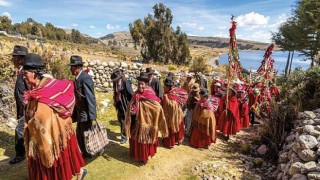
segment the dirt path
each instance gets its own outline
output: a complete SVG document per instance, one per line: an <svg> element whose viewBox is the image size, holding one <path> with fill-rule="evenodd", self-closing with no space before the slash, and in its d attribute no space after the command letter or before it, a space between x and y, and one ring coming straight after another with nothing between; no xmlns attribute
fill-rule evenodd
<svg viewBox="0 0 320 180"><path fill-rule="evenodd" d="M128 143L124 145L119 145L119 140L120 136L118 123L115 119L115 111L110 102L107 107L100 106L99 121L105 124L109 128L108 135L111 141L106 150L103 156L93 158L86 161L87 165L88 173L87 179L178 179L217 179L221 178L228 179L245 179L248 177L254 177L245 161L242 152L242 142L252 137L254 129L240 132L237 136L233 137L228 141L224 141L222 137L218 137L217 143L212 145L209 149L196 149L189 146L186 139L182 145L170 149L164 148L161 144L156 155L150 159L146 165L140 166L128 156L129 147ZM8 164L8 157L14 155L13 146L14 141L13 136L13 130L3 127L6 125L1 125L0 150L0 179L27 179L28 174L25 161L17 165L12 166ZM111 97L110 93L108 94L96 94L100 101ZM103 113L101 109L105 109Z"/></svg>

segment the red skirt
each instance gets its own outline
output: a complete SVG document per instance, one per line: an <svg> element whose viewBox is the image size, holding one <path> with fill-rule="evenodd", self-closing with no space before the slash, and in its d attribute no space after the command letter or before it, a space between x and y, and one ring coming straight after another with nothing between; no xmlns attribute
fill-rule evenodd
<svg viewBox="0 0 320 180"><path fill-rule="evenodd" d="M41 162L40 158L34 159L32 157L28 158L29 179L32 180L68 180L72 179L72 176L74 176L79 173L80 173L80 168L85 166L85 163L79 149L76 137L73 133L68 141L68 143L66 149L62 152L60 152L60 156L57 161L55 159L54 165L50 168L45 167Z"/></svg>
<svg viewBox="0 0 320 180"><path fill-rule="evenodd" d="M190 145L197 148L202 148L210 146L213 143L215 143L216 139L213 140L212 138L205 133L202 132L199 128L193 127L190 138Z"/></svg>
<svg viewBox="0 0 320 180"><path fill-rule="evenodd" d="M249 115L244 115L246 116L240 117L240 121L242 122L242 127L245 128L249 127L250 125Z"/></svg>
<svg viewBox="0 0 320 180"><path fill-rule="evenodd" d="M225 135L234 135L240 130L241 126L240 122L239 121L238 123L239 119L238 117L237 120L232 120L227 118L225 113L221 113L219 116L219 127L218 127L221 132Z"/></svg>
<svg viewBox="0 0 320 180"><path fill-rule="evenodd" d="M182 140L183 140L185 133L184 125L184 121L182 121L179 127L179 132L173 133L171 129L169 129L169 133L168 137L164 138L163 139L164 146L168 148L172 148L175 144Z"/></svg>
<svg viewBox="0 0 320 180"><path fill-rule="evenodd" d="M138 142L138 140L131 138L129 140L130 151L129 149L130 156L134 158L137 161L143 161L145 164L148 160L149 155L150 156L152 157L156 154L158 145L158 140L153 144L143 144Z"/></svg>

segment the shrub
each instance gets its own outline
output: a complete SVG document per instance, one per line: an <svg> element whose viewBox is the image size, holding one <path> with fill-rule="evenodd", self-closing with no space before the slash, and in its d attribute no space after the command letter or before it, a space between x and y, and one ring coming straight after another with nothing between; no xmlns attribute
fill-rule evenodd
<svg viewBox="0 0 320 180"><path fill-rule="evenodd" d="M206 72L208 67L209 66L205 63L208 62L203 58L205 57L202 56L198 57L194 59L192 64L190 68L191 71L196 72Z"/></svg>
<svg viewBox="0 0 320 180"><path fill-rule="evenodd" d="M177 70L177 65L171 64L168 66L168 70L170 71L174 71Z"/></svg>

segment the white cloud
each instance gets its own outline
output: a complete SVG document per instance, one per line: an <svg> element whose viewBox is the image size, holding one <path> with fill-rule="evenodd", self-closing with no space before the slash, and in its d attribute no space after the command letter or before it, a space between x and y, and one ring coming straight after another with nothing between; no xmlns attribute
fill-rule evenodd
<svg viewBox="0 0 320 180"><path fill-rule="evenodd" d="M101 35L103 33L99 32L94 34L98 35Z"/></svg>
<svg viewBox="0 0 320 180"><path fill-rule="evenodd" d="M79 26L77 25L79 24L74 23L70 26L75 27Z"/></svg>
<svg viewBox="0 0 320 180"><path fill-rule="evenodd" d="M12 19L11 14L8 12L3 12L1 16L6 16L10 19Z"/></svg>
<svg viewBox="0 0 320 180"><path fill-rule="evenodd" d="M88 26L93 29L96 27L92 25Z"/></svg>
<svg viewBox="0 0 320 180"><path fill-rule="evenodd" d="M286 14L280 14L277 19L276 22L268 26L271 28L278 28L282 23L286 22L286 20L290 17Z"/></svg>
<svg viewBox="0 0 320 180"><path fill-rule="evenodd" d="M219 33L215 33L214 32L213 37L217 37L228 38L229 36L229 34L224 32L217 32Z"/></svg>
<svg viewBox="0 0 320 180"><path fill-rule="evenodd" d="M218 29L224 30L222 29L227 29L227 27L225 26L219 26Z"/></svg>
<svg viewBox="0 0 320 180"><path fill-rule="evenodd" d="M106 28L110 30L120 29L121 27L119 25L115 25L107 24Z"/></svg>
<svg viewBox="0 0 320 180"><path fill-rule="evenodd" d="M5 0L0 0L0 6L5 6L6 7L11 6L11 3L10 3Z"/></svg>
<svg viewBox="0 0 320 180"><path fill-rule="evenodd" d="M236 21L239 27L245 27L247 31L248 30L252 30L252 29L267 25L270 17L259 14L259 13L252 12L247 14L238 16L235 21Z"/></svg>
<svg viewBox="0 0 320 180"><path fill-rule="evenodd" d="M179 26L183 29L190 29L194 30L203 31L204 29L204 27L197 24L197 23L184 22L182 23L178 23L178 27Z"/></svg>
<svg viewBox="0 0 320 180"><path fill-rule="evenodd" d="M270 43L271 41L271 34L270 32L260 31L255 31L255 32L248 34L244 35L246 34L237 34L237 39L247 40L251 40L254 41Z"/></svg>

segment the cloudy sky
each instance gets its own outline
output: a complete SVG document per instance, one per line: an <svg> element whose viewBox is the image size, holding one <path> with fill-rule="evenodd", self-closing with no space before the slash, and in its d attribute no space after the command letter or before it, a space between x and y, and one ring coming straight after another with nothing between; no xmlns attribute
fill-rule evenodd
<svg viewBox="0 0 320 180"><path fill-rule="evenodd" d="M223 37L228 37L228 30L230 27L230 18L232 13L238 23L237 34L237 38L265 42L270 42L271 32L277 31L277 27L289 17L297 0L165 0L161 1L147 0L53 0L0 0L0 15L6 15L15 23L24 21L30 17L43 24L49 22L58 27L69 29L77 29L81 32L94 37L100 37L113 32L122 31L128 31L128 24L139 18L144 18L149 13L153 13L153 5L160 2L171 9L173 16L172 27L180 26L182 30L189 35Z"/></svg>

